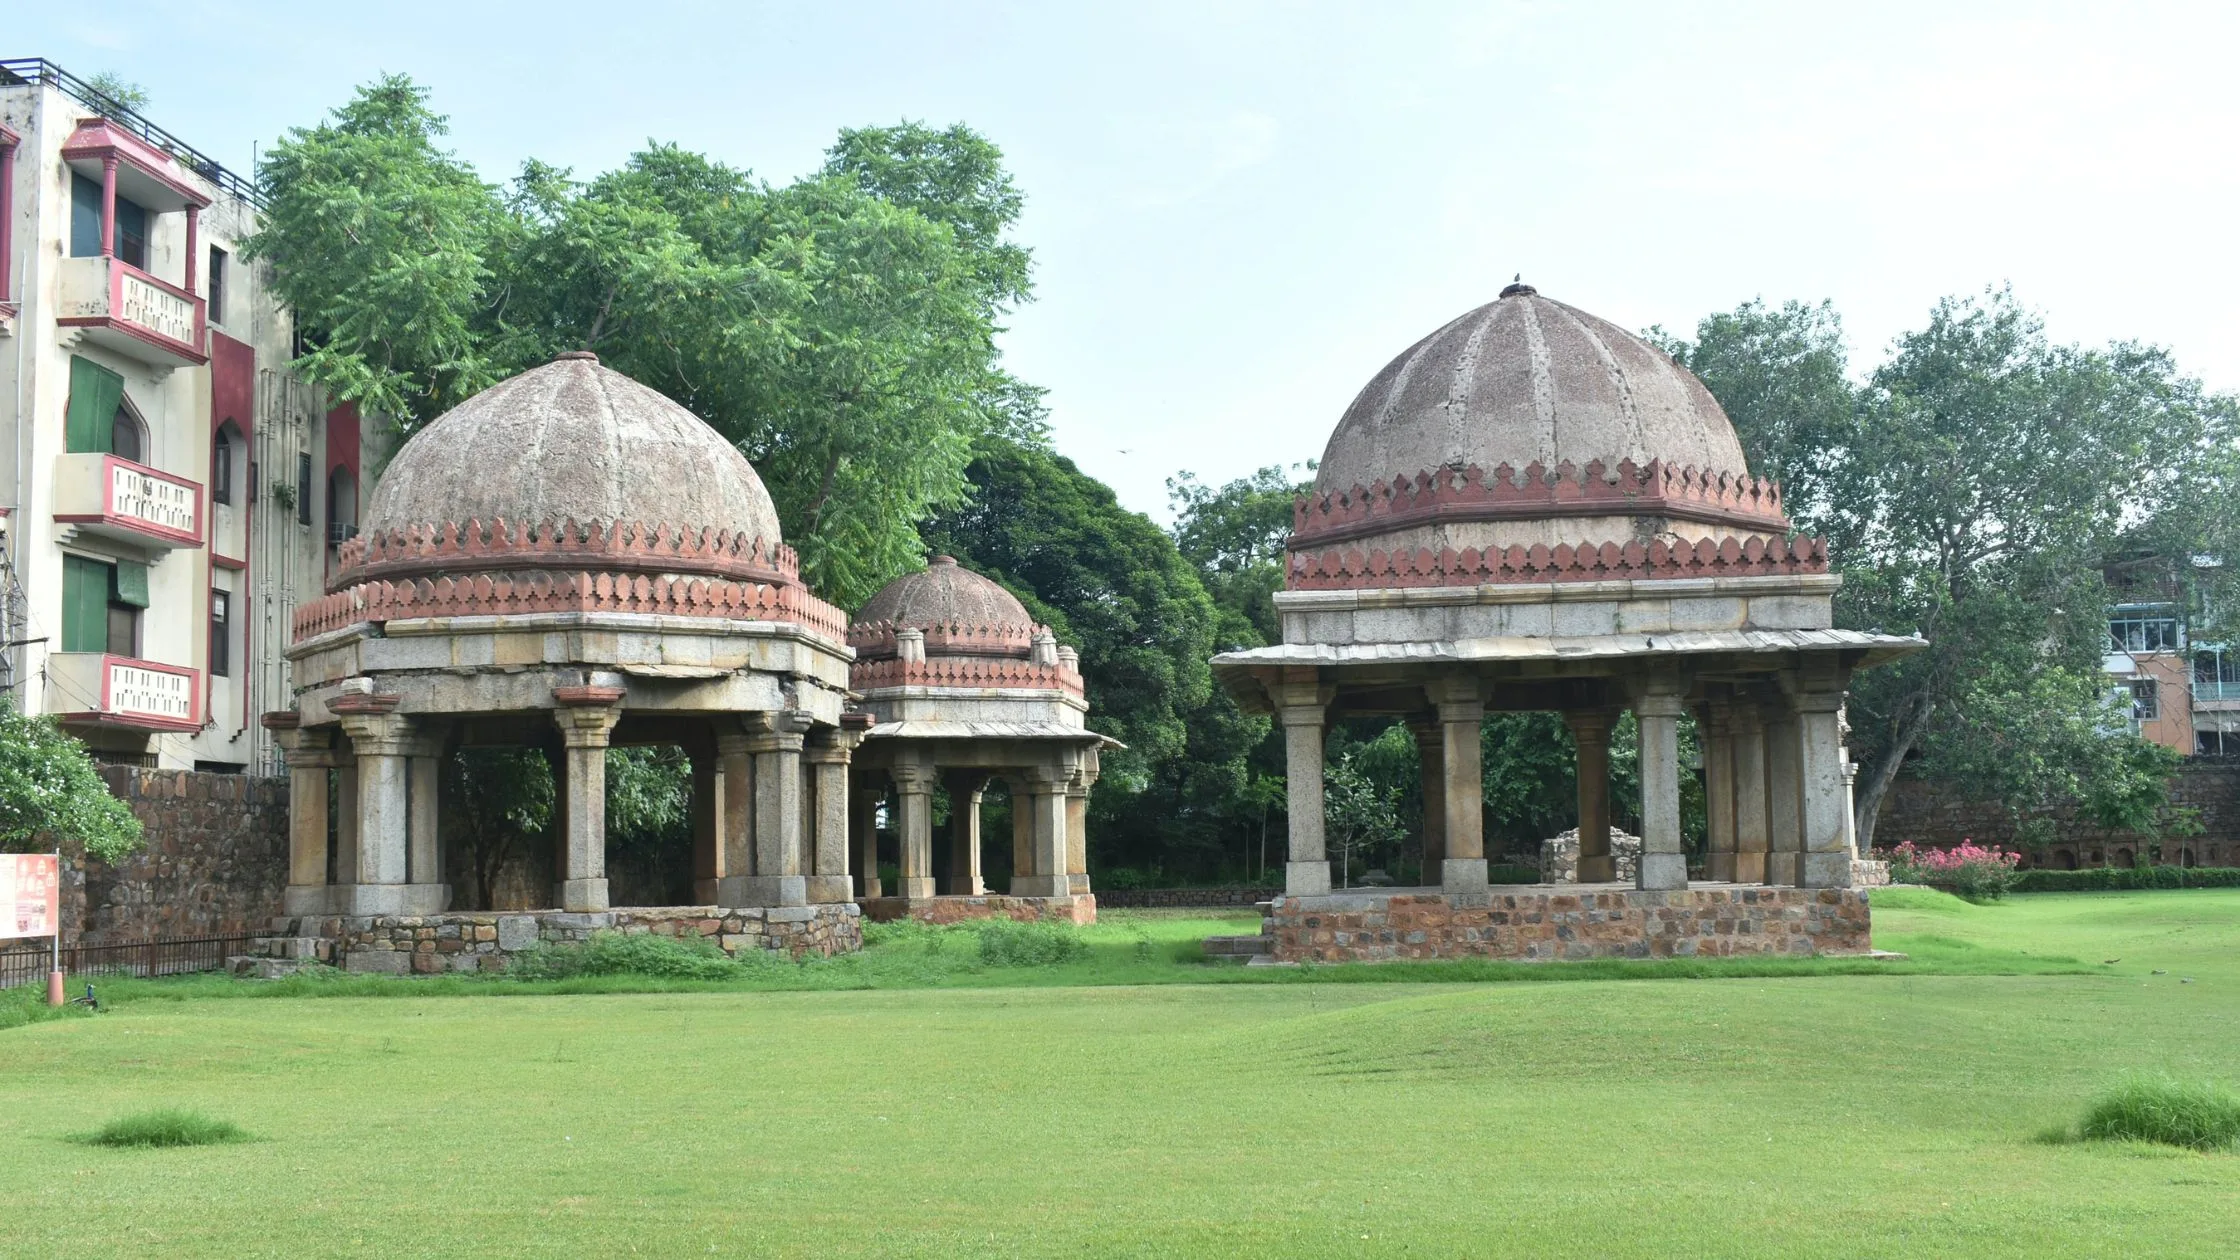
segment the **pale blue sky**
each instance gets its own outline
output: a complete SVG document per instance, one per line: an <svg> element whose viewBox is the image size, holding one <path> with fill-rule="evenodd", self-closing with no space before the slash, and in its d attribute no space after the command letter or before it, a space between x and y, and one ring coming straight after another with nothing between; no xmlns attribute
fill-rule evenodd
<svg viewBox="0 0 2240 1260"><path fill-rule="evenodd" d="M1859 359L1870 360L1938 296L2010 281L2062 340L2151 339L2219 388L2240 387L2240 251L2232 243L2240 94L2233 91L2234 10L2204 5L1398 5L766 5L388 3L353 6L173 2L11 6L0 55L43 55L82 75L110 68L147 87L156 121L243 170L253 145L316 117L378 71L406 71L433 87L461 154L498 179L529 154L595 173L654 136L782 180L812 168L837 128L911 118L969 122L1002 145L1029 201L1019 234L1036 251L1040 300L1017 316L1005 344L1016 371L1049 388L1058 445L1137 507L1165 518L1164 478L1185 467L1212 481L1315 456L1353 393L1393 354L1522 273L1546 293L1631 327L1680 326L1754 296L1836 300Z"/></svg>

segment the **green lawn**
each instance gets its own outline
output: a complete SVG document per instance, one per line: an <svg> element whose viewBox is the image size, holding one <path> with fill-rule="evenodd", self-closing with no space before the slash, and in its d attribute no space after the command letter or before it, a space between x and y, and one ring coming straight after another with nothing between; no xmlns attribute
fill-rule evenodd
<svg viewBox="0 0 2240 1260"><path fill-rule="evenodd" d="M1364 1254L1590 1256L2229 1256L2240 1250L2240 1156L2035 1141L2129 1068L2240 1081L2240 890L2028 897L1985 908L1904 892L1877 903L1878 943L1916 957L1883 973L1754 974L1746 966L1681 980L1658 964L1532 970L1570 983L1343 983L1358 971L1212 971L1190 962L1185 940L1220 923L1144 916L1100 926L1096 956L1051 974L975 967L904 941L855 963L696 992L524 994L502 986L302 988L325 996L235 997L232 982L109 986L114 1012L0 1030L0 1247L8 1255ZM214 1148L108 1150L67 1140L132 1110L181 1106L241 1125L259 1140Z"/></svg>

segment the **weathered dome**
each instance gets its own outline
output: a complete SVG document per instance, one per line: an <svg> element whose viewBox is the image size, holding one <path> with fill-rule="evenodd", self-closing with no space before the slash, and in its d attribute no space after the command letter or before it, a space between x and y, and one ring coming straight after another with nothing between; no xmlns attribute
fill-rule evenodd
<svg viewBox="0 0 2240 1260"><path fill-rule="evenodd" d="M1017 598L1000 584L961 566L952 556L933 556L926 569L899 577L886 585L867 602L857 616L858 623L884 622L899 628L923 629L947 625L1033 627L1037 624Z"/></svg>
<svg viewBox="0 0 2240 1260"><path fill-rule="evenodd" d="M782 540L774 506L757 473L741 453L686 408L624 375L602 366L590 352L574 352L508 379L463 402L415 434L392 458L375 491L363 524L368 535L473 521L616 523L670 526L672 532L721 531L772 549Z"/></svg>
<svg viewBox="0 0 2240 1260"><path fill-rule="evenodd" d="M1660 350L1616 326L1517 284L1495 301L1449 322L1395 358L1359 393L1331 436L1315 480L1317 494L1337 494L1447 467L1525 468L1536 462L1552 471L1567 461L1579 470L1596 461L1613 470L1625 461L1745 478L1744 454L1724 410L1699 381Z"/></svg>

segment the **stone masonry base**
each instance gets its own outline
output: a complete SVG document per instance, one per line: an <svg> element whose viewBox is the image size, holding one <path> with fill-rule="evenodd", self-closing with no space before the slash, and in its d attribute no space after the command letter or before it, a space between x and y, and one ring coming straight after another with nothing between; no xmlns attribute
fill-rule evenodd
<svg viewBox="0 0 2240 1260"><path fill-rule="evenodd" d="M1268 907L1264 932L1273 939L1270 955L1277 962L1342 962L1474 958L1540 961L1587 959L1866 954L1871 948L1868 899L1862 890L1720 885L1669 891L1641 891L1614 885L1501 891L1467 898L1425 890L1278 898Z"/></svg>
<svg viewBox="0 0 2240 1260"><path fill-rule="evenodd" d="M287 939L321 943L308 953L352 972L411 974L504 969L512 955L543 944L584 942L599 930L666 935L699 934L734 955L751 950L782 951L794 958L850 953L862 948L861 911L852 902L801 907L723 908L708 906L633 908L584 913L555 911L505 912L459 912L420 916L304 917L275 924Z"/></svg>
<svg viewBox="0 0 2240 1260"><path fill-rule="evenodd" d="M930 924L950 924L974 919L1003 918L1019 921L1056 920L1084 926L1096 923L1097 903L1094 895L1082 894L1066 897L1018 897L1002 895L962 896L938 896L927 898L882 897L860 902L865 917L875 922L895 921L906 917Z"/></svg>

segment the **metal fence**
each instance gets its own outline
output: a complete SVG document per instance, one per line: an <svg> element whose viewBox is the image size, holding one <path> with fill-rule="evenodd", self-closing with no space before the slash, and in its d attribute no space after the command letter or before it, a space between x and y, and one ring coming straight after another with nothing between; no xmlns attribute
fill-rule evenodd
<svg viewBox="0 0 2240 1260"><path fill-rule="evenodd" d="M65 946L61 956L63 970L72 977L109 975L148 977L223 970L229 958L250 953L256 938L247 934L222 936L156 939L112 944ZM22 944L0 951L0 989L43 981L53 966L52 945L43 942L36 945Z"/></svg>
<svg viewBox="0 0 2240 1260"><path fill-rule="evenodd" d="M263 194L252 180L241 177L92 84L41 58L0 59L0 86L39 84L53 86L179 160L183 165L210 180L224 192L262 209L266 206Z"/></svg>

